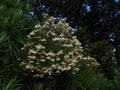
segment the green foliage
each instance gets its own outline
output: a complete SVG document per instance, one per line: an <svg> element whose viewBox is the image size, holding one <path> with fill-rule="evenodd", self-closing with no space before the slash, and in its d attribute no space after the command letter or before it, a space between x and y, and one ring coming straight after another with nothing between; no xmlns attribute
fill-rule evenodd
<svg viewBox="0 0 120 90"><path fill-rule="evenodd" d="M108 83L107 79L104 78L103 75L99 74L96 74L95 78L94 76L95 81L91 87L90 90L108 90L108 89L109 81Z"/></svg>
<svg viewBox="0 0 120 90"><path fill-rule="evenodd" d="M116 69L114 70L115 72L115 76L113 77L115 77L113 81L111 82L112 88L111 90L119 90L120 88L120 84L119 86L120 80L120 69Z"/></svg>
<svg viewBox="0 0 120 90"><path fill-rule="evenodd" d="M54 84L56 85L53 85L55 89L56 90L70 90L71 86L73 81L72 82L73 78L71 72L64 72L62 73L58 76L55 77Z"/></svg>
<svg viewBox="0 0 120 90"><path fill-rule="evenodd" d="M75 33L75 34L77 37L77 38L81 43L84 48L86 48L86 45L90 43L90 39L89 41L90 36L89 33L90 33L88 29L85 27L79 27L79 28Z"/></svg>
<svg viewBox="0 0 120 90"><path fill-rule="evenodd" d="M85 65L85 63L83 62L79 62L83 64L80 65L81 68L80 71L76 73L73 77L73 86L77 88L76 89L77 90L78 87L79 90L87 90L92 86L95 81L94 76L96 75L95 72L96 68L94 67L88 66L90 65Z"/></svg>
<svg viewBox="0 0 120 90"><path fill-rule="evenodd" d="M60 75L55 77L54 84L56 85L53 85L55 89L56 90L89 90L93 85L96 81L95 77L96 75L95 70L97 70L93 67L85 65L87 64L83 62L80 62L80 71L79 71L76 73L69 72L61 73Z"/></svg>
<svg viewBox="0 0 120 90"><path fill-rule="evenodd" d="M22 0L3 0L1 1L0 2L0 22L1 20L0 26L1 30L0 28L0 51L1 57L0 55L0 60L5 63L9 62L9 60L13 61L14 59L18 58L19 54L19 48L23 43L24 45L26 35L29 29L33 27L32 24L33 21L30 19L27 13L28 13L28 7L29 7L27 3L26 6L22 6L25 5L20 1Z"/></svg>
<svg viewBox="0 0 120 90"><path fill-rule="evenodd" d="M55 75L55 77L50 77L42 80L38 78L36 79L31 78L32 74L30 72L28 73L22 72L18 64L17 58L20 56L20 57L24 57L24 55L20 55L20 48L24 45L27 40L26 41L26 36L31 30L36 22L38 22L35 17L30 14L29 13L31 5L26 1L26 3L22 2L24 0L1 0L0 3L0 54L0 90L44 90L44 89L49 90L53 89L56 90L120 90L120 85L119 87L120 79L120 72L118 69L114 69L116 64L116 60L114 55L113 52L113 48L105 41L100 41L95 43L91 43L90 40L91 39L95 40L96 38L91 38L91 34L89 34L90 32L85 28L80 29L76 34L79 37L77 37L85 48L86 48L84 53L86 56L88 55L96 58L100 64L100 66L99 71L104 73L106 74L100 74L99 72L95 73L96 69L95 68L90 66L84 62L80 62L79 61L78 66L80 70L78 72L74 73L70 71L65 72L61 72L60 75ZM57 50L57 47L50 46L52 47L49 48L56 48ZM91 32L92 34L95 31ZM107 79L110 78L111 80ZM88 26L91 27L91 25ZM120 34L116 35L119 36L119 35Z"/></svg>
<svg viewBox="0 0 120 90"><path fill-rule="evenodd" d="M86 49L87 55L89 55L95 58L96 58L96 59L100 64L100 66L99 71L105 73L105 76L109 78L112 78L114 73L113 72L113 71L116 66L116 61L112 46L110 45L105 41L100 41L96 43L93 43L89 44L87 48Z"/></svg>
<svg viewBox="0 0 120 90"><path fill-rule="evenodd" d="M32 24L36 22L30 18L28 12L29 14L30 9L30 5L26 3L26 4L20 0L3 0L1 1L0 2L0 83L0 90L20 90L20 86L17 78L15 77L19 77L19 75L21 72L19 65L18 67L18 63L17 59L19 55L20 57L20 47L24 44L26 40L26 36L29 31L30 31L34 24Z"/></svg>
<svg viewBox="0 0 120 90"><path fill-rule="evenodd" d="M119 84L120 82L120 73L119 69L116 69L114 70L115 74L114 79L110 80L106 78L101 74L96 74L94 78L95 80L95 81L90 89L91 90L119 90L120 88Z"/></svg>
<svg viewBox="0 0 120 90"><path fill-rule="evenodd" d="M11 65L13 64L9 65L6 64L2 65L1 64L0 71L0 90L20 90L20 89L22 85L20 82L20 80L16 77L19 77L19 74L21 70L20 71L19 67L14 65L15 64Z"/></svg>
<svg viewBox="0 0 120 90"><path fill-rule="evenodd" d="M34 90L43 90L44 84L42 83L35 83L34 86Z"/></svg>
<svg viewBox="0 0 120 90"><path fill-rule="evenodd" d="M107 41L103 40L96 42L90 42L89 38L91 38L90 33L89 35L89 30L88 30L85 28L79 28L78 32L75 33L77 37L79 40L80 41L82 42L82 45L85 49L85 54L95 58L99 63L100 64L99 71L105 74L106 77L110 78L110 79L114 77L114 68L115 68L117 64L116 64L117 62L115 56L115 52L113 52L113 48L114 49Z"/></svg>
<svg viewBox="0 0 120 90"><path fill-rule="evenodd" d="M9 80L9 81L5 79L0 79L0 90L20 90L21 86L21 85L17 79L16 77Z"/></svg>
<svg viewBox="0 0 120 90"><path fill-rule="evenodd" d="M115 31L115 38L116 36L115 40L117 45L116 46L116 51L115 56L116 54L117 62L118 66L120 66L120 23L119 23L115 26L117 26L117 29Z"/></svg>

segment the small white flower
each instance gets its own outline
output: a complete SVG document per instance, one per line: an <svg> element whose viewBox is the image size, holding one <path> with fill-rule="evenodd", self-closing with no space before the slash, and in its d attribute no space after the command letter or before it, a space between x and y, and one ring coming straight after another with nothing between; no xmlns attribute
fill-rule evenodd
<svg viewBox="0 0 120 90"><path fill-rule="evenodd" d="M90 64L85 64L88 66L90 66Z"/></svg>
<svg viewBox="0 0 120 90"><path fill-rule="evenodd" d="M66 65L66 63L64 62L62 62L61 65Z"/></svg>
<svg viewBox="0 0 120 90"><path fill-rule="evenodd" d="M60 71L58 70L57 69L56 74L60 74Z"/></svg>
<svg viewBox="0 0 120 90"><path fill-rule="evenodd" d="M73 52L70 52L67 54L72 55L73 55Z"/></svg>
<svg viewBox="0 0 120 90"><path fill-rule="evenodd" d="M47 56L46 59L51 59L51 57Z"/></svg>
<svg viewBox="0 0 120 90"><path fill-rule="evenodd" d="M48 56L55 56L53 55L55 54L50 51L48 54Z"/></svg>
<svg viewBox="0 0 120 90"><path fill-rule="evenodd" d="M67 19L68 18L64 18L60 20L62 23L65 23Z"/></svg>
<svg viewBox="0 0 120 90"><path fill-rule="evenodd" d="M56 61L60 61L60 60L59 56L57 59L56 57Z"/></svg>
<svg viewBox="0 0 120 90"><path fill-rule="evenodd" d="M44 74L40 74L39 77L42 78L44 77Z"/></svg>
<svg viewBox="0 0 120 90"><path fill-rule="evenodd" d="M53 41L59 41L61 39L59 38L53 38Z"/></svg>
<svg viewBox="0 0 120 90"><path fill-rule="evenodd" d="M46 42L48 40L44 39L40 39L41 42Z"/></svg>
<svg viewBox="0 0 120 90"><path fill-rule="evenodd" d="M39 61L44 62L45 62L45 59L42 59Z"/></svg>
<svg viewBox="0 0 120 90"><path fill-rule="evenodd" d="M74 36L73 35L73 39L74 39L78 40L76 38L78 37Z"/></svg>
<svg viewBox="0 0 120 90"><path fill-rule="evenodd" d="M38 52L34 51L36 50L30 49L28 53L28 54L32 54L30 53L35 54Z"/></svg>
<svg viewBox="0 0 120 90"><path fill-rule="evenodd" d="M60 55L63 54L63 50L61 50L56 54Z"/></svg>
<svg viewBox="0 0 120 90"><path fill-rule="evenodd" d="M67 70L70 70L72 68L69 66L68 65Z"/></svg>
<svg viewBox="0 0 120 90"><path fill-rule="evenodd" d="M32 36L28 35L26 36L29 38Z"/></svg>
<svg viewBox="0 0 120 90"><path fill-rule="evenodd" d="M36 34L33 32L32 31L29 35L30 35L32 36Z"/></svg>
<svg viewBox="0 0 120 90"><path fill-rule="evenodd" d="M40 75L38 74L36 74L32 77L40 77Z"/></svg>
<svg viewBox="0 0 120 90"><path fill-rule="evenodd" d="M26 65L26 69L30 69L31 67L28 65Z"/></svg>
<svg viewBox="0 0 120 90"><path fill-rule="evenodd" d="M40 24L38 24L36 25L35 26L36 29L41 27Z"/></svg>
<svg viewBox="0 0 120 90"><path fill-rule="evenodd" d="M55 33L51 32L51 35L53 36L57 35Z"/></svg>
<svg viewBox="0 0 120 90"><path fill-rule="evenodd" d="M37 58L34 56L28 56L29 59L35 60Z"/></svg>
<svg viewBox="0 0 120 90"><path fill-rule="evenodd" d="M60 66L57 68L60 70L63 68Z"/></svg>
<svg viewBox="0 0 120 90"><path fill-rule="evenodd" d="M48 29L50 27L47 25L43 25L42 29L43 28L44 29Z"/></svg>
<svg viewBox="0 0 120 90"><path fill-rule="evenodd" d="M24 46L22 49L21 47L21 50L25 50Z"/></svg>
<svg viewBox="0 0 120 90"><path fill-rule="evenodd" d="M74 63L76 63L78 61L74 59L74 60L71 61Z"/></svg>
<svg viewBox="0 0 120 90"><path fill-rule="evenodd" d="M36 65L39 65L41 63L35 62Z"/></svg>
<svg viewBox="0 0 120 90"><path fill-rule="evenodd" d="M46 25L49 25L49 22L45 22Z"/></svg>
<svg viewBox="0 0 120 90"><path fill-rule="evenodd" d="M34 70L31 70L31 72L34 72Z"/></svg>
<svg viewBox="0 0 120 90"><path fill-rule="evenodd" d="M54 22L55 20L55 19L52 15L49 19L50 22Z"/></svg>
<svg viewBox="0 0 120 90"><path fill-rule="evenodd" d="M75 71L79 71L79 68L75 68Z"/></svg>
<svg viewBox="0 0 120 90"><path fill-rule="evenodd" d="M62 33L58 36L63 37L64 37L64 33L63 35Z"/></svg>
<svg viewBox="0 0 120 90"><path fill-rule="evenodd" d="M65 71L66 69L67 68L62 68L61 71Z"/></svg>
<svg viewBox="0 0 120 90"><path fill-rule="evenodd" d="M68 47L69 48L74 46L71 44L64 44L63 47Z"/></svg>
<svg viewBox="0 0 120 90"><path fill-rule="evenodd" d="M43 49L45 49L45 47L41 45L36 45L36 49L38 50Z"/></svg>
<svg viewBox="0 0 120 90"><path fill-rule="evenodd" d="M69 55L65 55L64 57L65 59L69 58Z"/></svg>
<svg viewBox="0 0 120 90"><path fill-rule="evenodd" d="M52 62L56 61L54 60L56 59L51 59Z"/></svg>
<svg viewBox="0 0 120 90"><path fill-rule="evenodd" d="M53 73L50 71L47 73L50 75Z"/></svg>
<svg viewBox="0 0 120 90"><path fill-rule="evenodd" d="M29 63L34 63L34 61L29 61Z"/></svg>

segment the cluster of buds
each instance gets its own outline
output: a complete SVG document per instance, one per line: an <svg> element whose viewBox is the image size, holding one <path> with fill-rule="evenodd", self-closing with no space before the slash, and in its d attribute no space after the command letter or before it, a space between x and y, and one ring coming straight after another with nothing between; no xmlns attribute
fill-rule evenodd
<svg viewBox="0 0 120 90"><path fill-rule="evenodd" d="M51 18L47 18L43 25L37 24L39 25L36 25L34 30L28 35L28 42L20 49L27 55L25 59L26 60L22 59L21 60L20 66L25 70L28 70L34 73L34 76L32 77L38 77L42 78L47 75L52 75L62 73L60 72L70 71L70 70L74 72L79 71L79 68L76 66L79 61L79 60L88 61L92 61L92 65L94 60L94 64L97 65L97 64L96 60L89 57L90 58L86 58L82 56L83 49L80 42L76 39L76 36L74 36L74 30L72 27L71 28L67 22L66 24L66 18L65 18L61 20L57 23L55 22L55 18L53 17L49 17Z"/></svg>

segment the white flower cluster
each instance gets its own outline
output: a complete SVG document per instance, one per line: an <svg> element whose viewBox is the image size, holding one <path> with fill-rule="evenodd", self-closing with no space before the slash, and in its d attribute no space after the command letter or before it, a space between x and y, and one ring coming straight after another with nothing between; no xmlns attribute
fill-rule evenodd
<svg viewBox="0 0 120 90"><path fill-rule="evenodd" d="M27 55L27 60L22 60L21 58L22 62L20 64L21 67L26 70L31 70L29 71L34 72L34 77L38 77L42 78L46 75L49 75L58 74L61 72L72 70L74 72L80 70L76 66L79 60L91 61L97 64L97 62L93 59L89 57L84 58L82 55L83 49L80 42L75 38L77 37L73 35L74 33L74 29L70 27L68 23L66 23L66 18L65 18L61 20L57 23L55 25L55 18L53 17L49 17L51 18L47 18L44 25L39 25L39 24L35 26L35 30L32 31L28 36L28 41L24 46L22 49L23 53L26 53Z"/></svg>

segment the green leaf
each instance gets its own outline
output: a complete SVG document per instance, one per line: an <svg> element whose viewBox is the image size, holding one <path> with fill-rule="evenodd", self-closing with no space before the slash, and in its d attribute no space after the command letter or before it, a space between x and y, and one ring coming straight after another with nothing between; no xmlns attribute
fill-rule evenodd
<svg viewBox="0 0 120 90"><path fill-rule="evenodd" d="M1 32L0 35L0 43L2 43L2 42L7 40L8 37L7 36L6 32Z"/></svg>
<svg viewBox="0 0 120 90"><path fill-rule="evenodd" d="M21 85L22 86L19 82L16 77L7 82L7 80L6 79L2 80L0 80L0 82L2 85L1 86L1 90L20 90Z"/></svg>
<svg viewBox="0 0 120 90"><path fill-rule="evenodd" d="M35 83L34 86L34 90L43 90L44 84L42 83Z"/></svg>

